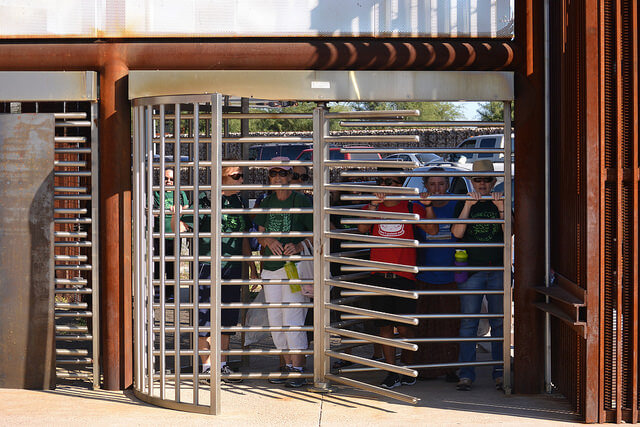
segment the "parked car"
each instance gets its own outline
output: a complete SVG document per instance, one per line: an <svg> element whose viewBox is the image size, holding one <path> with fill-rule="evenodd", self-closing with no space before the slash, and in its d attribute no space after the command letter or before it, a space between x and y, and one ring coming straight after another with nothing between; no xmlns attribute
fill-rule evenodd
<svg viewBox="0 0 640 427"><path fill-rule="evenodd" d="M274 143L272 144L266 144L254 145L249 148L249 160L269 160L275 157L280 156L288 157L290 159L296 159L302 151L313 148L313 144L309 143Z"/></svg>
<svg viewBox="0 0 640 427"><path fill-rule="evenodd" d="M473 191L473 187L469 178L461 176L451 177L448 192L454 194L466 194ZM466 172L469 170L450 163L439 163L414 169L413 172L426 172L431 170L435 167L443 168L445 172ZM422 176L411 176L405 180L404 187L411 187L418 188L420 192L425 192L427 191L424 185Z"/></svg>
<svg viewBox="0 0 640 427"><path fill-rule="evenodd" d="M423 165L434 162L442 162L443 158L433 153L398 153L387 156L382 160L397 161L409 161Z"/></svg>
<svg viewBox="0 0 640 427"><path fill-rule="evenodd" d="M341 153L340 149L344 147L330 147L330 160L381 160L381 154L373 152L363 153ZM309 148L302 151L296 160L305 161L309 161L313 159L313 149ZM351 146L348 148L374 148L369 146Z"/></svg>
<svg viewBox="0 0 640 427"><path fill-rule="evenodd" d="M494 164L495 171L504 171L504 157L503 153L456 153L449 156L449 160L457 162L470 170L472 165L476 160L485 159L490 159ZM475 136L467 139L458 144L457 148L467 148L471 149L490 148L504 148L504 134L494 134L488 135ZM511 146L512 154L514 151L514 140L512 134L511 141ZM513 163L512 161L512 173L514 172Z"/></svg>

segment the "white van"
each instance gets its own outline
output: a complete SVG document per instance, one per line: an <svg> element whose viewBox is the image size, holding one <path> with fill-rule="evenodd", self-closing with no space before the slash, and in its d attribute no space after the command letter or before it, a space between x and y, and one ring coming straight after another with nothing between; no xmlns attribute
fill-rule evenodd
<svg viewBox="0 0 640 427"><path fill-rule="evenodd" d="M453 155L455 160L464 167L471 169L472 164L477 160L484 159L489 159L493 162L495 171L504 171L504 157L503 153L457 153ZM504 134L493 134L491 135L484 135L476 136L466 139L457 146L457 148L467 148L472 149L489 148L493 149L498 148L504 148ZM512 134L511 140L512 160L514 151L514 139ZM512 174L514 173L513 160L511 166Z"/></svg>

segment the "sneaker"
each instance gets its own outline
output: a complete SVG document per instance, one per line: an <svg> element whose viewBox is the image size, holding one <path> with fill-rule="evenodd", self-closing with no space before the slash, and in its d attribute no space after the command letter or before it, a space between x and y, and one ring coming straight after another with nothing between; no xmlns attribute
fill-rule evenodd
<svg viewBox="0 0 640 427"><path fill-rule="evenodd" d="M385 379L380 385L385 388L390 389L392 389L401 385L400 375L396 373L392 372L390 372Z"/></svg>
<svg viewBox="0 0 640 427"><path fill-rule="evenodd" d="M268 382L272 384L283 384L287 382L287 378L270 378L269 377ZM279 368L279 372L284 373L288 373L290 369L290 368L285 365L284 365Z"/></svg>
<svg viewBox="0 0 640 427"><path fill-rule="evenodd" d="M467 378L460 378L460 379L456 386L457 390L462 391L467 391L471 390L472 383L471 379Z"/></svg>
<svg viewBox="0 0 640 427"><path fill-rule="evenodd" d="M199 381L201 384L210 385L210 377L211 371L210 373L210 368L208 368L205 370L200 374Z"/></svg>
<svg viewBox="0 0 640 427"><path fill-rule="evenodd" d="M286 381L285 386L289 388L298 388L302 387L307 384L306 383L306 378L296 377L290 379ZM298 370L294 368L289 370L291 371L289 372L296 373L303 373L303 370Z"/></svg>
<svg viewBox="0 0 640 427"><path fill-rule="evenodd" d="M495 386L496 390L501 391L505 390L504 389L503 377L499 377L495 379Z"/></svg>
<svg viewBox="0 0 640 427"><path fill-rule="evenodd" d="M336 369L340 369L353 365L353 362L345 360L339 359L333 363L332 368Z"/></svg>
<svg viewBox="0 0 640 427"><path fill-rule="evenodd" d="M221 373L224 377L224 375L229 375L237 373L231 369L228 365L224 365L221 369ZM240 378L224 378L223 376L222 381L226 383L242 383L244 379Z"/></svg>
<svg viewBox="0 0 640 427"><path fill-rule="evenodd" d="M401 384L404 385L412 385L416 384L416 378L414 377L409 376L405 375L402 375L401 378Z"/></svg>

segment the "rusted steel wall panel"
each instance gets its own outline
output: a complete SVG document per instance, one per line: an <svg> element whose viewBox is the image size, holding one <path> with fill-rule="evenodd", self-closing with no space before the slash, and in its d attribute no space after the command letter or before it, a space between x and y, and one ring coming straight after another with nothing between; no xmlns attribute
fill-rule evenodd
<svg viewBox="0 0 640 427"><path fill-rule="evenodd" d="M53 280L54 274L53 249L53 199L54 115L12 114L0 116L0 180L3 184L0 188L0 266L0 300L2 304L0 311L0 387L38 389L47 389L55 387L54 346Z"/></svg>

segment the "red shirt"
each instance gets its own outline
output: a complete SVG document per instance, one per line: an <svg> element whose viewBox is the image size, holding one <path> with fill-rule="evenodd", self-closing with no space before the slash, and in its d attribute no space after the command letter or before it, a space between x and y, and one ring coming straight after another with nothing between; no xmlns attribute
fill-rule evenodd
<svg viewBox="0 0 640 427"><path fill-rule="evenodd" d="M395 247L393 248L372 248L370 251L370 260L398 264L416 266L416 249L412 247ZM401 223L393 224L388 223L386 224L375 224L372 228L370 233L374 236L410 239L414 239L414 229L412 224ZM396 206L388 207L382 203L378 205L377 211L408 213L412 212L419 215L422 218L426 218L426 213L424 207L417 203L412 203L413 210L410 210L408 201L401 201ZM388 271L404 277L415 281L415 274L406 272L392 271ZM367 209L366 205L363 209Z"/></svg>

